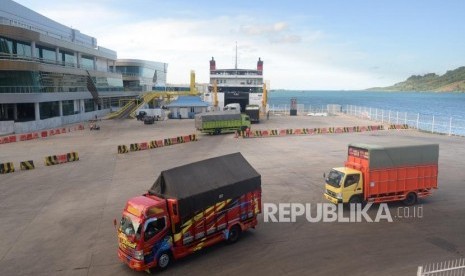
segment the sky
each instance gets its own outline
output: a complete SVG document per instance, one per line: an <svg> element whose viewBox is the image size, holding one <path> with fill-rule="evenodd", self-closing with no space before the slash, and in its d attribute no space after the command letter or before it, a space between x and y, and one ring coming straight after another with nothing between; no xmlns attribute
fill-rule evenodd
<svg viewBox="0 0 465 276"><path fill-rule="evenodd" d="M130 58L164 62L168 63L168 82L177 84L188 83L190 71L195 70L197 83L209 83L209 60L214 56L218 69L234 68L236 41L238 54L238 69L254 69L259 56L264 62L264 79L270 82L271 89L326 90L350 90L393 85L411 76L429 73L443 74L447 71L465 65L465 38L464 34L465 18L465 1L397 0L360 1L310 0L303 1L247 0L222 1L138 0L125 1L119 0L15 0L16 2L64 25L77 29L82 33L95 37L99 46L117 51L118 58L126 59Z"/></svg>

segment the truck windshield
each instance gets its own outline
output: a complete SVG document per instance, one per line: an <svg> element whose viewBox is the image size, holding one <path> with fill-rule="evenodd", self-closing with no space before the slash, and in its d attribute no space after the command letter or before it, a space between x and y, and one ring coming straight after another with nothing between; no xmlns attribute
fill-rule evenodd
<svg viewBox="0 0 465 276"><path fill-rule="evenodd" d="M140 222L138 218L134 216L128 215L124 215L121 220L120 227L121 227L121 231L127 236L134 236L136 241L140 239L140 233L141 231L140 226Z"/></svg>
<svg viewBox="0 0 465 276"><path fill-rule="evenodd" d="M331 170L329 173L327 178L326 179L327 184L328 184L334 187L339 188L341 185L341 181L344 177L344 173L335 170Z"/></svg>

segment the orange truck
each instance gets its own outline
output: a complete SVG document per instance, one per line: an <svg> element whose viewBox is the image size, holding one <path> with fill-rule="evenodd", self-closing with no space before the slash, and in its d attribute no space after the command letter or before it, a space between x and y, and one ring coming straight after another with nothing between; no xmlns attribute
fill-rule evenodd
<svg viewBox="0 0 465 276"><path fill-rule="evenodd" d="M118 255L120 260L136 271L149 271L155 268L163 270L174 260L184 257L206 247L222 241L233 243L238 240L242 232L257 225L257 216L261 211L261 177L239 152L193 163L163 171L151 188L146 194L129 199L126 204L119 225L114 222L117 227L118 245Z"/></svg>
<svg viewBox="0 0 465 276"><path fill-rule="evenodd" d="M370 202L377 203L393 201L402 201L407 205L412 205L416 203L418 198L422 198L431 195L433 189L437 189L439 144L393 144L383 145L361 144L353 143L348 146L347 160L344 167L333 168L325 178L325 190L324 197L329 201L335 204L342 203L355 203Z"/></svg>

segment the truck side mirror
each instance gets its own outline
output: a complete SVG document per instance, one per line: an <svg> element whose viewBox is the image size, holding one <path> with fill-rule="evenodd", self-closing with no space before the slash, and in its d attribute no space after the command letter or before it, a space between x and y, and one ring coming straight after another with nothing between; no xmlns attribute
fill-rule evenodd
<svg viewBox="0 0 465 276"><path fill-rule="evenodd" d="M326 179L326 175L327 174L323 173L323 178Z"/></svg>
<svg viewBox="0 0 465 276"><path fill-rule="evenodd" d="M116 230L117 227L117 222L115 218L113 221L113 223Z"/></svg>

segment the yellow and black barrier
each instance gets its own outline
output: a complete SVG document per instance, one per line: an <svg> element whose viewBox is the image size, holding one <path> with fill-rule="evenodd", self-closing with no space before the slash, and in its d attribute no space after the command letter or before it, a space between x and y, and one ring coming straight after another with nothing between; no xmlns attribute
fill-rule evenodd
<svg viewBox="0 0 465 276"><path fill-rule="evenodd" d="M140 149L139 144L137 143L132 143L134 144L130 144L130 150L131 152L135 151L139 151Z"/></svg>
<svg viewBox="0 0 465 276"><path fill-rule="evenodd" d="M142 150L158 148L182 143L186 143L196 141L198 141L197 136L194 134L189 134L191 135L179 136L171 138L166 138L158 140L153 140L148 142L138 143L133 143L129 145L129 149L126 145L119 145L118 148L118 153L126 153L136 151L140 151Z"/></svg>
<svg viewBox="0 0 465 276"><path fill-rule="evenodd" d="M0 174L2 174L11 173L15 171L13 162L7 162L5 163L0 163Z"/></svg>
<svg viewBox="0 0 465 276"><path fill-rule="evenodd" d="M124 153L128 153L129 151L126 145L119 145L118 148L118 153L120 154Z"/></svg>
<svg viewBox="0 0 465 276"><path fill-rule="evenodd" d="M54 156L47 156L43 159L45 159L45 165L48 166L59 164L58 160L56 155L52 155Z"/></svg>
<svg viewBox="0 0 465 276"><path fill-rule="evenodd" d="M403 129L407 129L409 128L408 124L392 124L391 126L390 124L388 129L390 130L394 129L396 130Z"/></svg>
<svg viewBox="0 0 465 276"><path fill-rule="evenodd" d="M373 125L371 126L364 126L342 127L315 128L307 128L287 129L275 130L277 129L269 130L259 130L249 131L247 135L247 131L236 131L236 138L240 137L247 138L275 137L281 136L296 135L303 135L326 134L354 133L383 130L385 129L383 125ZM388 129L407 129L409 125L391 125Z"/></svg>
<svg viewBox="0 0 465 276"><path fill-rule="evenodd" d="M20 169L23 170L31 170L35 168L35 166L33 160L28 160L30 161L24 161L20 162Z"/></svg>
<svg viewBox="0 0 465 276"><path fill-rule="evenodd" d="M149 144L151 149L156 148L163 147L164 145L164 144L163 140L153 140L152 142L151 140Z"/></svg>
<svg viewBox="0 0 465 276"><path fill-rule="evenodd" d="M164 146L168 146L172 145L171 140L170 138L165 138L164 141Z"/></svg>
<svg viewBox="0 0 465 276"><path fill-rule="evenodd" d="M48 166L60 164L77 161L79 160L79 157L77 152L72 152L64 154L47 156L43 159L45 160L45 165Z"/></svg>
<svg viewBox="0 0 465 276"><path fill-rule="evenodd" d="M71 162L78 161L79 159L78 153L76 152L69 152L71 153L67 153L67 162Z"/></svg>

